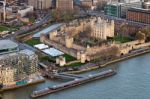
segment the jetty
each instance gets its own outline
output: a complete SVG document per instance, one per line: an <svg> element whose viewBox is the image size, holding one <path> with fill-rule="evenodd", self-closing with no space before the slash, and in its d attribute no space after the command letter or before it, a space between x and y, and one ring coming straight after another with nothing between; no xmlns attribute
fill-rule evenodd
<svg viewBox="0 0 150 99"><path fill-rule="evenodd" d="M48 87L38 91L34 91L30 96L31 98L35 98L40 97L45 95L50 94L63 90L73 87L78 86L82 84L83 84L96 80L108 77L113 75L116 74L116 71L111 69L107 70L104 71L96 74L91 75L81 78L77 78L72 81L71 81L57 85L51 86L53 87Z"/></svg>
<svg viewBox="0 0 150 99"><path fill-rule="evenodd" d="M66 79L64 78L73 79L77 79L84 78L84 77L77 75L64 73L57 73L53 75L55 78L61 78Z"/></svg>

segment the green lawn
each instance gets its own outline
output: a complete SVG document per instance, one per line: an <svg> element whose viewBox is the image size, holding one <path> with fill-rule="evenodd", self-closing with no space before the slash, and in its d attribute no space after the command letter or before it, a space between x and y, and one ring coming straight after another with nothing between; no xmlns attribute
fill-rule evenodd
<svg viewBox="0 0 150 99"><path fill-rule="evenodd" d="M38 59L41 61L45 61L54 62L54 64L56 60L54 59L56 58L45 56L41 57Z"/></svg>
<svg viewBox="0 0 150 99"><path fill-rule="evenodd" d="M78 62L76 63L74 63L69 65L65 65L65 66L72 67L79 67L83 65L84 65L84 63Z"/></svg>
<svg viewBox="0 0 150 99"><path fill-rule="evenodd" d="M132 41L132 39L128 37L118 36L116 36L116 38L115 36L113 40L121 43L124 43Z"/></svg>
<svg viewBox="0 0 150 99"><path fill-rule="evenodd" d="M0 32L7 31L15 31L19 29L20 28L12 26L10 27L0 25Z"/></svg>
<svg viewBox="0 0 150 99"><path fill-rule="evenodd" d="M62 55L65 57L67 63L68 62L73 61L77 59L67 54L64 54L66 55Z"/></svg>
<svg viewBox="0 0 150 99"><path fill-rule="evenodd" d="M26 41L25 42L25 43L31 46L33 46L37 44L40 44L41 43L39 39L31 39Z"/></svg>
<svg viewBox="0 0 150 99"><path fill-rule="evenodd" d="M35 18L29 18L29 21L33 23L35 22Z"/></svg>
<svg viewBox="0 0 150 99"><path fill-rule="evenodd" d="M7 31L11 30L9 28L4 26L0 26L0 32Z"/></svg>

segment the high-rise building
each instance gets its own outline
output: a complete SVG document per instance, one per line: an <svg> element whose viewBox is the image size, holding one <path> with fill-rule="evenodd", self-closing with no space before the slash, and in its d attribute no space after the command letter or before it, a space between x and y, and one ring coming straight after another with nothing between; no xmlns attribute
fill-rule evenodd
<svg viewBox="0 0 150 99"><path fill-rule="evenodd" d="M10 3L15 0L6 0L7 3Z"/></svg>
<svg viewBox="0 0 150 99"><path fill-rule="evenodd" d="M93 0L81 0L81 6L85 7L90 8L93 6Z"/></svg>
<svg viewBox="0 0 150 99"><path fill-rule="evenodd" d="M56 9L64 12L69 11L73 11L73 7L74 9L73 4L73 0L57 0L56 3Z"/></svg>
<svg viewBox="0 0 150 99"><path fill-rule="evenodd" d="M38 73L38 59L37 55L33 52L29 50L23 50L15 53L13 53L5 54L0 56L0 84L7 86L16 85L18 81L19 82L21 81L25 82L25 79L27 84L27 80L34 75Z"/></svg>
<svg viewBox="0 0 150 99"><path fill-rule="evenodd" d="M116 17L126 17L126 13L129 8L134 7L142 7L142 2L128 3L122 3L115 2L111 3L108 3L105 7L105 13L108 15Z"/></svg>
<svg viewBox="0 0 150 99"><path fill-rule="evenodd" d="M27 84L32 79L36 78L38 73L38 56L33 52L29 50L23 50L19 51L19 49L18 44L12 41L8 40L0 40L0 85L7 86L12 86L20 84Z"/></svg>
<svg viewBox="0 0 150 99"><path fill-rule="evenodd" d="M28 0L28 5L32 6L36 9L41 9L42 10L47 9L51 7L52 7L52 0Z"/></svg>
<svg viewBox="0 0 150 99"><path fill-rule="evenodd" d="M145 23L150 24L150 9L136 8L131 8L129 9L128 10L127 15L127 19L133 21Z"/></svg>

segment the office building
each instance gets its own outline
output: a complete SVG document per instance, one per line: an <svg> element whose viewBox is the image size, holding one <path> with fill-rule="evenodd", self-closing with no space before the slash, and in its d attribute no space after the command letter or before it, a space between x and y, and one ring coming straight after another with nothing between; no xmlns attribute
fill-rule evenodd
<svg viewBox="0 0 150 99"><path fill-rule="evenodd" d="M60 11L66 12L70 11L69 12L73 11L73 7L74 9L73 4L73 0L57 0L56 3L56 9Z"/></svg>
<svg viewBox="0 0 150 99"><path fill-rule="evenodd" d="M133 21L145 23L150 24L150 9L136 8L131 8L129 9L128 10L127 15L127 19Z"/></svg>
<svg viewBox="0 0 150 99"><path fill-rule="evenodd" d="M128 3L124 3L112 2L114 3L109 3L105 6L104 10L105 8L105 13L110 16L119 17L126 17L127 10L132 7L142 7L142 2Z"/></svg>
<svg viewBox="0 0 150 99"><path fill-rule="evenodd" d="M29 82L26 81L38 73L38 59L37 55L33 52L29 50L23 50L18 52L6 54L0 56L0 84L2 84L4 86L8 86L17 85L19 81L20 82L21 82L25 84Z"/></svg>
<svg viewBox="0 0 150 99"><path fill-rule="evenodd" d="M81 6L87 8L91 8L93 5L93 0L81 0Z"/></svg>
<svg viewBox="0 0 150 99"><path fill-rule="evenodd" d="M52 0L28 0L28 5L31 6L32 6L36 9L38 9L43 10L48 9L52 7Z"/></svg>

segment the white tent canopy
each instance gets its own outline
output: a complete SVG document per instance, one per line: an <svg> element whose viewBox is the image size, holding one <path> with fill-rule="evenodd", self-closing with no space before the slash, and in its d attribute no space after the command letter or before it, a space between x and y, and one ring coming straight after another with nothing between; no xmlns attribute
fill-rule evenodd
<svg viewBox="0 0 150 99"><path fill-rule="evenodd" d="M50 48L48 49L42 50L43 52L49 55L54 57L57 56L63 55L64 53L54 48Z"/></svg>
<svg viewBox="0 0 150 99"><path fill-rule="evenodd" d="M38 44L33 46L36 47L34 48L40 49L40 50L49 48L49 46L44 44Z"/></svg>

